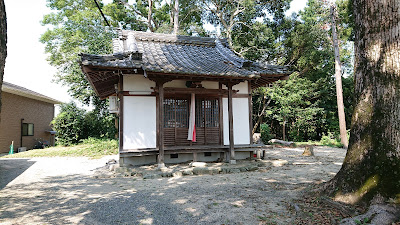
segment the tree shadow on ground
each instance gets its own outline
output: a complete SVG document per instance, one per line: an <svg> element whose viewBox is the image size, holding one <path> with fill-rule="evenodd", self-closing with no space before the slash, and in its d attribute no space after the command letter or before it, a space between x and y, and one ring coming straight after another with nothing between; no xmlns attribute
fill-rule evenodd
<svg viewBox="0 0 400 225"><path fill-rule="evenodd" d="M251 173L241 173L234 176L240 176L242 182L238 183L231 177L233 174L220 175L217 180L209 180L216 176L186 177L181 179L165 178L149 180L139 180L141 187L136 189L137 182L130 178L106 179L95 179L89 176L73 175L46 178L39 182L32 183L28 186L20 184L9 186L2 191L0 202L0 223L9 221L18 223L23 222L61 224L215 224L258 223L260 217L266 220L267 216L280 217L287 216L289 223L290 215L280 214L287 211L288 205L285 205L285 198L292 195L292 190L305 187L307 183L289 184L272 181L259 180L254 181ZM284 194L276 195L277 190Z"/></svg>
<svg viewBox="0 0 400 225"><path fill-rule="evenodd" d="M20 175L35 163L36 162L29 159L0 159L0 189L3 189L8 184Z"/></svg>

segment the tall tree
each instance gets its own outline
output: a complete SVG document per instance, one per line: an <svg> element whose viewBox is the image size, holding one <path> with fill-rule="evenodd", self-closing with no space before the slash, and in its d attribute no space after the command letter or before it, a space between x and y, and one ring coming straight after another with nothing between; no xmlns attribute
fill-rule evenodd
<svg viewBox="0 0 400 225"><path fill-rule="evenodd" d="M398 104L400 97L400 5L400 1L353 0L353 4L355 23L354 29L355 37L355 100L349 147L342 167L335 177L324 186L327 192L333 194L339 199L354 203L364 199L368 200L378 194L385 197L393 197L400 201L400 108Z"/></svg>
<svg viewBox="0 0 400 225"><path fill-rule="evenodd" d="M246 0L201 0L197 2L201 9L206 20L212 24L221 28L222 34L226 37L230 47L240 55L242 55L240 46L234 46L233 39L233 33L240 33L242 28L246 27L251 29L257 23L257 19L261 19L267 16L267 14L273 16L276 21L284 17L284 13L289 7L291 0L262 0L258 1Z"/></svg>
<svg viewBox="0 0 400 225"><path fill-rule="evenodd" d="M53 12L43 17L42 24L52 26L41 37L41 42L46 45L45 50L49 55L48 60L50 64L58 68L58 72L55 80L69 87L69 93L81 102L85 104L92 104L98 108L105 107L105 101L101 101L95 96L94 92L86 80L84 75L76 62L78 58L78 54L82 52L93 54L108 54L112 52L111 39L117 35L112 29L108 29L93 0L84 0L77 4L75 0L47 0L47 6L51 8ZM102 1L98 1L100 6L112 27L141 31L150 31L168 33L172 33L173 29L173 21L170 21L171 9L173 1L149 0L137 0L134 4L130 4L125 0L115 0L108 4L103 4ZM201 14L193 3L194 0L183 0L175 2L179 4L179 10L183 16L179 17L180 33L189 34L196 33L200 35L205 35L204 29L200 28L201 24Z"/></svg>
<svg viewBox="0 0 400 225"><path fill-rule="evenodd" d="M0 0L0 113L1 111L1 88L3 81L5 62L7 55L7 24L5 7L4 0Z"/></svg>
<svg viewBox="0 0 400 225"><path fill-rule="evenodd" d="M234 34L234 42L250 49L244 54L247 58L283 65L290 65L292 69L299 72L299 77L306 79L319 86L315 88L319 93L316 107L323 109L314 119L313 124L307 132L299 132L299 136L291 129L292 123L285 124L289 133L288 137L292 140L318 140L329 133L339 133L339 125L334 75L334 58L331 34L329 8L324 5L322 1L309 0L304 10L280 20L274 20L267 18L261 26L257 26L258 29L249 30L241 29L242 33ZM338 39L341 44L340 54L343 67L350 76L343 78L344 101L346 116L346 121L350 122L353 98L352 92L353 88L351 64L350 63L352 46L348 42L351 32L348 19L347 0L337 0L338 10ZM275 134L281 137L283 123L267 113L261 121L268 123ZM257 117L262 114L263 106L260 106L263 101L262 91L256 90L253 97L253 116ZM279 110L279 105L272 101L264 112ZM303 128L309 127L306 120L297 120L296 125ZM291 88L284 84L281 88ZM296 105L296 107L303 107L303 105ZM306 82L302 80L295 82ZM264 101L268 103L268 98Z"/></svg>
<svg viewBox="0 0 400 225"><path fill-rule="evenodd" d="M340 58L338 38L336 30L336 8L335 4L331 1L330 7L330 11L332 23L332 38L334 46L335 62L336 93L337 99L338 114L339 120L340 136L341 142L344 146L347 149L348 145L346 125L343 100L342 76L342 72Z"/></svg>
<svg viewBox="0 0 400 225"><path fill-rule="evenodd" d="M173 32L174 34L178 34L179 30L179 0L174 0L174 6L172 11L174 16L172 17L174 18L173 21L174 27Z"/></svg>

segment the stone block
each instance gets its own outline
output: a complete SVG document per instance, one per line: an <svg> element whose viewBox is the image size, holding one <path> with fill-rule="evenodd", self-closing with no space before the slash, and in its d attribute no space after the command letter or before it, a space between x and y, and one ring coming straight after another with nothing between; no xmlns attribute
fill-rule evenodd
<svg viewBox="0 0 400 225"><path fill-rule="evenodd" d="M189 165L192 167L206 167L207 165L207 163L203 162L191 162Z"/></svg>

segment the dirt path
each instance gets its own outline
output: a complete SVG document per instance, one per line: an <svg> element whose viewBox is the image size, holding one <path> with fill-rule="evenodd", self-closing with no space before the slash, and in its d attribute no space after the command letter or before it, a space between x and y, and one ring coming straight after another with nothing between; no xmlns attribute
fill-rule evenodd
<svg viewBox="0 0 400 225"><path fill-rule="evenodd" d="M265 171L225 174L152 179L132 178L117 178L95 179L93 175L97 168L104 166L109 159L91 160L84 158L37 158L28 160L18 159L0 159L0 224L134 224L290 224L294 218L292 203L309 184L328 180L339 170L346 150L326 147L315 147L315 157L301 157L303 149L278 148L269 151L266 160L272 162L273 166Z"/></svg>

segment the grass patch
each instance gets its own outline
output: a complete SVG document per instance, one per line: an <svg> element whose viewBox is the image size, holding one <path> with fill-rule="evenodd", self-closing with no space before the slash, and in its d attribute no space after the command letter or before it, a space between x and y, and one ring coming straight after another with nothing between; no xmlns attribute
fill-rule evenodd
<svg viewBox="0 0 400 225"><path fill-rule="evenodd" d="M323 141L315 141L299 142L295 142L295 145L298 147L309 145L318 146L325 146L341 148L343 147L343 144L340 143L340 141L333 140L329 142Z"/></svg>
<svg viewBox="0 0 400 225"><path fill-rule="evenodd" d="M81 157L100 158L106 155L113 155L118 154L118 140L106 140L90 138L83 140L80 144L69 146L59 146L42 149L36 149L4 156L0 158L22 158L45 157Z"/></svg>
<svg viewBox="0 0 400 225"><path fill-rule="evenodd" d="M299 142L295 142L296 146L314 145L315 146L325 146L341 148L343 147L343 145L340 141L340 138L338 134L328 133L327 135L323 135L320 141L315 141Z"/></svg>

